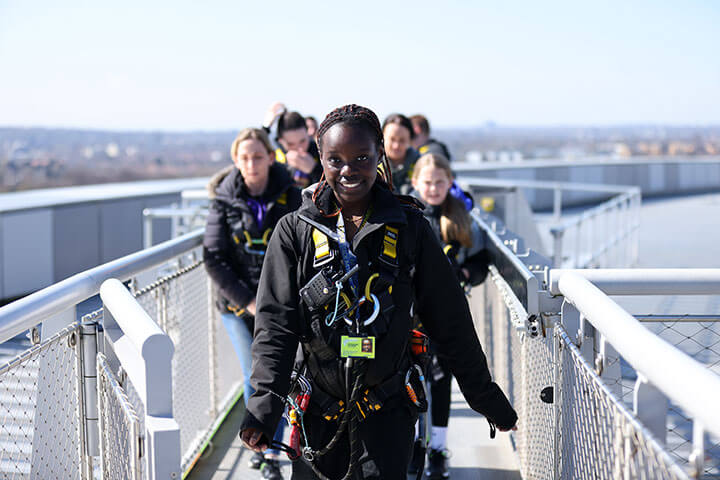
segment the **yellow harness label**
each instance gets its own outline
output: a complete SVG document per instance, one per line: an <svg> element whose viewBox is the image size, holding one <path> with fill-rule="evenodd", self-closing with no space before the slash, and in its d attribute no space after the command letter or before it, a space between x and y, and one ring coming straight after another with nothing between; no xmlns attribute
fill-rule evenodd
<svg viewBox="0 0 720 480"><path fill-rule="evenodd" d="M357 358L362 358L375 359L375 337L359 337L342 335L341 340L341 357L346 358L350 357Z"/></svg>

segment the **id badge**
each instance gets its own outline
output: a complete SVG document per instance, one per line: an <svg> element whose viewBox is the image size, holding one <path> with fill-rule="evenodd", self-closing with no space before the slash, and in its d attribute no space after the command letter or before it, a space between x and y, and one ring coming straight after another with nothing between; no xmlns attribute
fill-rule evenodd
<svg viewBox="0 0 720 480"><path fill-rule="evenodd" d="M369 336L351 336L343 335L341 338L341 344L340 353L343 358L362 358L375 359L375 337Z"/></svg>

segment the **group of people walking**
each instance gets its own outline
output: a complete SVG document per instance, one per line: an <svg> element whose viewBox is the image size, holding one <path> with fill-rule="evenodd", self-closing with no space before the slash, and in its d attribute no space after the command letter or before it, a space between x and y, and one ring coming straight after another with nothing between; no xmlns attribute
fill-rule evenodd
<svg viewBox="0 0 720 480"><path fill-rule="evenodd" d="M208 187L211 201L204 243L205 265L218 290L218 307L240 361L244 379L246 414L240 433L243 443L254 452L249 463L267 479L282 479L278 461L282 450L292 459L292 479L405 479L408 471L423 473L425 433L415 431L418 418L431 406L427 476L432 479L448 478L446 443L452 375L456 378L470 407L486 416L492 427L504 431L514 428L518 418L503 392L493 381L475 332L464 289L484 281L488 264L482 233L468 215L473 201L454 184L446 146L430 138L428 121L422 116L389 115L382 124L372 110L356 105L345 105L330 112L320 124L276 103L269 111L262 128L245 128L231 145L233 164L213 177ZM283 443L284 413L292 428L289 444Z"/></svg>

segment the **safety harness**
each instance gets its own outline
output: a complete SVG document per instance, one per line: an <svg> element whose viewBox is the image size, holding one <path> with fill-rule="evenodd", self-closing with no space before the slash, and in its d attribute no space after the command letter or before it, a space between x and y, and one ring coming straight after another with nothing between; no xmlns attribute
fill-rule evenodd
<svg viewBox="0 0 720 480"><path fill-rule="evenodd" d="M340 217L337 232L299 213L298 218L309 224L313 229L311 234L315 250L312 266L318 271L300 291L301 298L311 313L309 332L301 339L304 355L304 366L311 375L311 380L296 370L294 378L301 378L308 384L295 398L289 397L289 420L294 427L291 437L295 443L289 456L293 461L301 456L321 479L326 478L315 464L318 458L330 452L347 429L350 443L350 463L344 479L350 479L357 466L360 444L356 434L357 424L382 408L389 399L403 392L422 412L427 411L427 397L422 369L411 363L410 369L397 372L378 385L367 387L362 384L368 361L374 358L375 339L387 333L393 307L392 286L400 271L398 256L399 229L390 225L385 225L377 262L370 262L376 268L361 287L357 279L358 267L346 241ZM302 417L306 411L338 425L332 440L322 449L314 450L307 444ZM410 351L417 352L417 338L410 346ZM305 447L299 447L300 431L305 441ZM341 345L339 354L331 345ZM327 332L327 339L323 332L323 323Z"/></svg>
<svg viewBox="0 0 720 480"><path fill-rule="evenodd" d="M239 252L243 262L244 263L258 269L258 273L262 266L270 237L273 229L268 227L258 236L253 236L252 232L245 228L248 223L247 217L249 214L245 213L236 217L228 218L228 223L232 240ZM279 210L278 218L282 217L285 213L289 213L288 204L288 195L286 190L276 198L273 204L268 207L268 212L271 208ZM227 304L226 309L237 316L242 317L247 314L245 309L233 304Z"/></svg>

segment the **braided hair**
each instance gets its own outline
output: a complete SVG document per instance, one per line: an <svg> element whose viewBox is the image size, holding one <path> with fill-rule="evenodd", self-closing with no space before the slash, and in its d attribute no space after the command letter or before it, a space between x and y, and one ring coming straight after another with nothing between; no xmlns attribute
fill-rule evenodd
<svg viewBox="0 0 720 480"><path fill-rule="evenodd" d="M322 151L322 137L331 127L337 124L342 123L363 128L367 130L373 137L378 147L383 147L383 132L378 118L374 112L368 108L354 104L350 104L336 108L328 114L318 128L316 135L316 142L321 153ZM378 165L378 173L382 182L384 182L391 191L393 189L392 174L387 157L384 153ZM319 193L325 189L328 185L323 173L320 182L313 195L313 200L323 214L327 216L335 216L339 214L340 209L329 215L322 211L318 205L316 199Z"/></svg>

